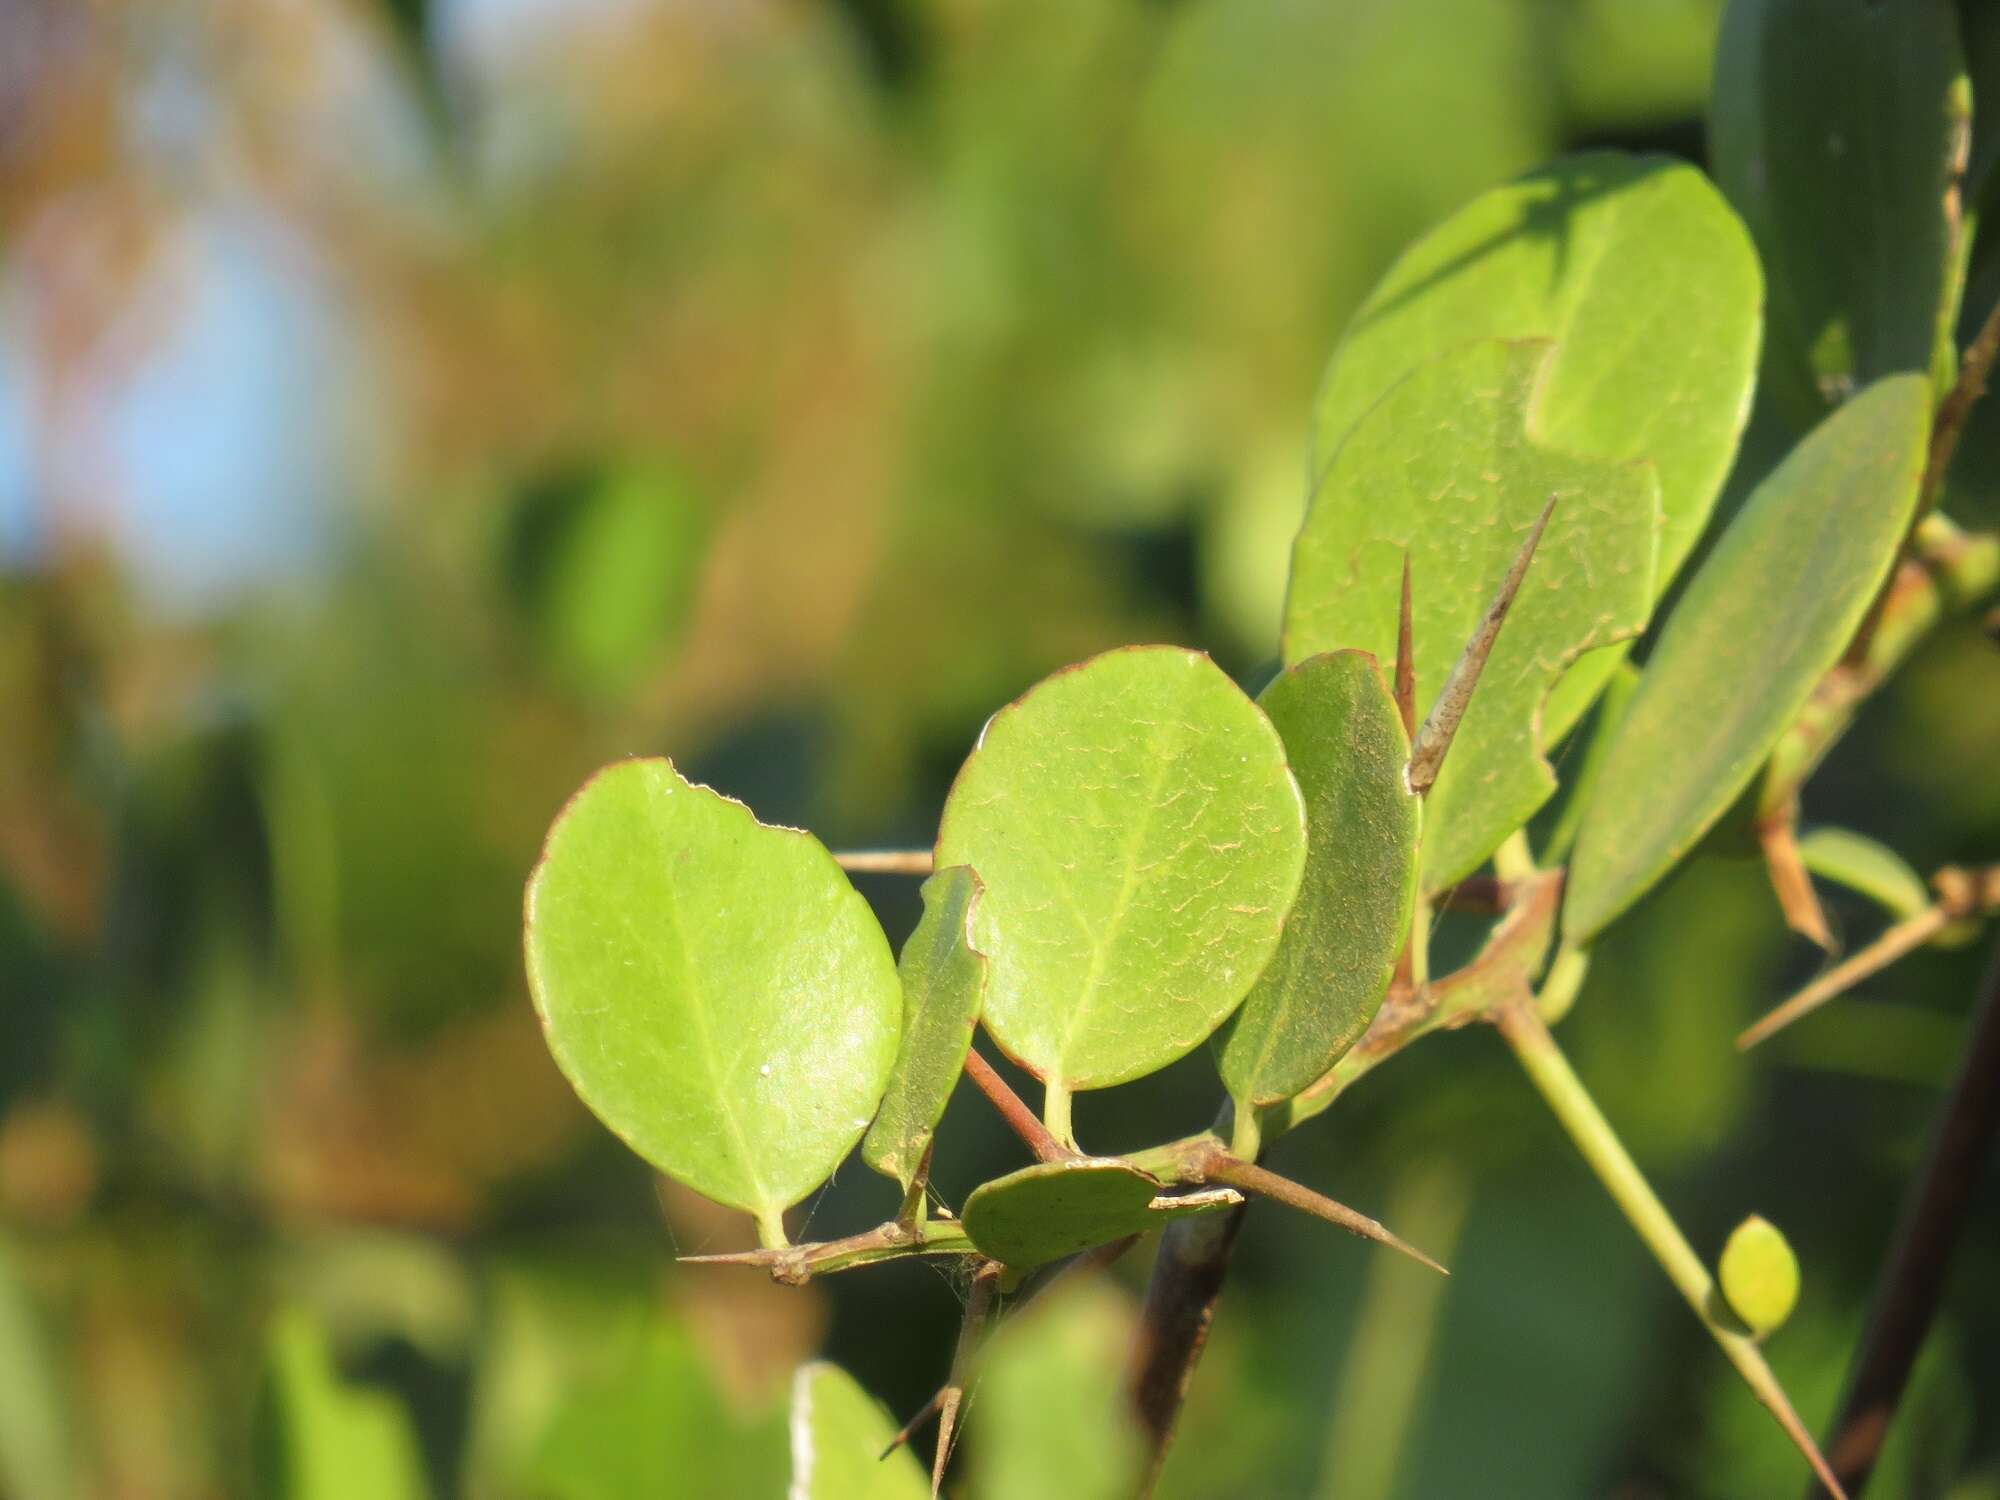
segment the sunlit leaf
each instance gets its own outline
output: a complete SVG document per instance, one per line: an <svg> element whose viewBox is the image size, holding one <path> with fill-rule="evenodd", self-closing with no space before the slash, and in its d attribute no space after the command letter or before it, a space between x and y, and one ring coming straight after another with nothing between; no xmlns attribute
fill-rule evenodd
<svg viewBox="0 0 2000 1500"><path fill-rule="evenodd" d="M947 801L937 848L938 865L973 865L987 888L973 918L976 944L992 961L984 1023L1004 1051L1051 1085L1080 1090L1120 1083L1160 1068L1203 1042L1237 1005L1270 958L1299 885L1306 854L1304 810L1277 732L1259 710L1204 655L1165 646L1116 650L1049 678L991 719Z"/></svg>
<svg viewBox="0 0 2000 1500"><path fill-rule="evenodd" d="M1180 1216L1214 1211L1228 1205L1210 1194L1181 1203L1168 1198L1153 1206L1164 1185L1155 1177L1116 1158L1075 1158L1035 1164L982 1185L967 1198L962 1215L967 1234L982 1254L1018 1269L1032 1268L1126 1236L1149 1232Z"/></svg>
<svg viewBox="0 0 2000 1500"><path fill-rule="evenodd" d="M631 760L604 769L578 792L556 821L527 891L528 973L552 1053L587 1105L640 1155L700 1193L755 1214L769 1239L783 1210L823 1182L868 1127L893 1064L900 1022L899 989L888 945L872 913L818 842L805 833L760 824L743 805L685 781L665 760Z"/></svg>
<svg viewBox="0 0 2000 1500"><path fill-rule="evenodd" d="M931 1485L907 1446L883 1456L898 1427L886 1410L837 1365L821 1362L801 1366L794 1377L790 1425L792 1470L788 1500L930 1500Z"/></svg>
<svg viewBox="0 0 2000 1500"><path fill-rule="evenodd" d="M1770 394L1801 429L1859 387L1893 373L1937 368L1955 311L1957 255L1945 203L1968 101L1953 0L1733 0L1722 25L1710 119L1710 146L1718 181L1749 225L1769 278L1765 369Z"/></svg>
<svg viewBox="0 0 2000 1500"><path fill-rule="evenodd" d="M1931 905L1931 894L1924 882L1901 856L1881 843L1849 830L1835 827L1816 827L1798 839L1798 855L1809 872L1863 895L1899 918L1911 918Z"/></svg>
<svg viewBox="0 0 2000 1500"><path fill-rule="evenodd" d="M1351 650L1311 657L1277 677L1258 700L1284 739L1307 809L1309 849L1305 877L1275 957L1218 1038L1218 1066L1239 1111L1287 1098L1317 1079L1359 1038L1379 1008L1412 917L1421 804L1403 778L1410 748L1395 704L1372 658Z"/></svg>
<svg viewBox="0 0 2000 1500"><path fill-rule="evenodd" d="M962 1070L983 1000L987 976L986 957L971 946L971 918L982 887L971 868L954 867L937 871L922 885L924 915L904 948L898 965L903 994L903 1020L899 1049L882 1105L861 1146L864 1161L909 1189Z"/></svg>
<svg viewBox="0 0 2000 1500"><path fill-rule="evenodd" d="M1548 798L1556 785L1536 729L1544 698L1578 654L1635 635L1650 610L1658 524L1658 487L1651 465L1608 462L1542 447L1533 436L1532 414L1560 348L1546 341L1486 342L1464 346L1413 371L1367 412L1333 454L1295 547L1286 622L1285 659L1295 662L1325 650L1353 646L1387 660L1395 650L1404 554L1413 575L1416 711L1427 713L1530 530L1553 494L1556 508L1425 806L1421 881L1433 892L1471 873Z"/></svg>
<svg viewBox="0 0 2000 1500"><path fill-rule="evenodd" d="M1756 489L1689 587L1660 637L1583 816L1565 900L1566 938L1584 944L1643 895L1732 804L1846 647L1897 554L1914 505L1928 439L1931 391L1923 378L1904 375L1879 382L1830 416Z"/></svg>
<svg viewBox="0 0 2000 1500"><path fill-rule="evenodd" d="M1719 1261L1718 1280L1730 1308L1756 1336L1763 1337L1785 1323L1797 1301L1801 1278L1796 1257L1783 1233L1761 1216L1752 1215L1737 1226L1727 1241Z"/></svg>
<svg viewBox="0 0 2000 1500"><path fill-rule="evenodd" d="M970 1492L985 1500L1124 1500L1135 1492L1145 1450L1126 1396L1122 1364L1133 1335L1133 1308L1111 1283L1102 1278L1087 1278L1053 1291L1003 1323L990 1342L974 1391L970 1431Z"/></svg>
<svg viewBox="0 0 2000 1500"><path fill-rule="evenodd" d="M1733 457L1749 408L1757 354L1762 286L1757 260L1741 223L1698 170L1666 159L1599 152L1564 159L1476 199L1405 251L1350 322L1324 376L1314 416L1314 473L1322 474L1370 406L1410 371L1473 339L1547 338L1558 342L1529 414L1529 439L1538 446L1609 459L1650 459L1657 470L1663 528L1655 590L1663 591L1703 529Z"/></svg>
<svg viewBox="0 0 2000 1500"><path fill-rule="evenodd" d="M361 1494L386 1500L418 1500L429 1493L415 1436L405 1410L386 1392L360 1388L343 1381L334 1367L324 1330L308 1315L296 1310L280 1314L270 1331L257 1426L257 1493L266 1500L345 1500Z"/></svg>
<svg viewBox="0 0 2000 1500"><path fill-rule="evenodd" d="M1588 720L1582 724L1562 751L1562 785L1560 798L1553 806L1554 817L1545 844L1537 850L1539 862L1550 867L1561 864L1573 846L1583 809L1640 680L1640 672L1627 660L1610 676Z"/></svg>

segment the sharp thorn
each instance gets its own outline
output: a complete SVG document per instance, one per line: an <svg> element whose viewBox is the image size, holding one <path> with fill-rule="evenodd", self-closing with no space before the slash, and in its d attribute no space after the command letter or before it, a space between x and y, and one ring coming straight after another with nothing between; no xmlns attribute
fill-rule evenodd
<svg viewBox="0 0 2000 1500"><path fill-rule="evenodd" d="M1552 493L1512 562L1413 742L1409 772L1411 790L1423 795L1433 785L1507 615L1517 595L1558 499Z"/></svg>
<svg viewBox="0 0 2000 1500"><path fill-rule="evenodd" d="M1889 928L1874 942L1820 976L1740 1033L1736 1040L1737 1050L1748 1050L1883 969L1935 936L1952 920L1944 906L1933 906Z"/></svg>

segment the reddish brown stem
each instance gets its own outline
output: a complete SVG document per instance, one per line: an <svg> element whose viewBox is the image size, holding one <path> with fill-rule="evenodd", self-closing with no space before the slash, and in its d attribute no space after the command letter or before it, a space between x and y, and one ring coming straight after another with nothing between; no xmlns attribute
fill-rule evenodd
<svg viewBox="0 0 2000 1500"><path fill-rule="evenodd" d="M1035 1114L974 1048L967 1052L964 1073L990 1102L1009 1126L1029 1147L1041 1162L1065 1159L1075 1154L1062 1145Z"/></svg>

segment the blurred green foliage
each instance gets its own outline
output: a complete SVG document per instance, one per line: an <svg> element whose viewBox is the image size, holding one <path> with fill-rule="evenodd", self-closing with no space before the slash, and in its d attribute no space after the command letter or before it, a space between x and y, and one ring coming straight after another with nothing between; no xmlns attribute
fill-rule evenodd
<svg viewBox="0 0 2000 1500"><path fill-rule="evenodd" d="M959 1287L917 1266L785 1292L727 1268L694 1276L670 1256L738 1246L744 1227L650 1178L582 1115L536 1032L517 949L522 882L560 800L599 763L671 750L689 774L839 844L924 842L984 715L1051 669L1108 646L1158 638L1206 648L1253 689L1271 671L1315 378L1346 316L1399 248L1473 195L1569 148L1616 144L1695 155L1719 6L1709 0L1091 0L593 6L512 40L478 5L25 3L8 13L30 61L1 82L0 342L35 373L27 503L40 541L0 561L0 1494L214 1496L273 1482L272 1421L354 1423L417 1492L512 1499L780 1492L790 1371L823 1350L902 1416L943 1380ZM1765 1494L1794 1481L1794 1458L1741 1394L1488 1037L1466 1034L1418 1049L1277 1150L1277 1166L1367 1208L1388 1204L1414 1163L1448 1161L1469 1199L1409 1423L1351 1424L1396 1496ZM1614 1121L1710 1255L1750 1210L1785 1225L1804 1267L1802 1302L1770 1353L1816 1426L1829 1409L1899 1195L1949 1069L1980 954L1928 950L1747 1065L1727 1040L1814 961L1785 932L1758 867L1712 852L1605 939L1566 1035ZM284 231L277 272L312 277L359 354L340 367L299 357L314 411L361 414L306 570L171 608L150 590L101 456L111 374L160 334L189 228L246 208ZM1184 1497L1318 1493L1348 1342L1379 1292L1359 1245L1254 1215L1165 1489ZM2000 848L1990 647L1971 620L1946 626L1814 779L1808 814L1883 839L1921 871ZM1973 1499L2000 1467L1999 1194L1987 1192L1892 1460L1871 1495ZM1011 1357L973 1402L996 1439L1023 1384L1090 1390L1144 1266L1121 1267L1087 1312ZM1078 1100L1079 1131L1120 1150L1207 1120L1213 1064L1199 1055L1127 1090ZM1019 1162L997 1125L958 1103L934 1168L947 1198ZM815 1230L856 1230L893 1207L892 1188L852 1168L808 1206ZM1991 503L2000 405L1982 407L1946 503L1969 520ZM861 881L896 938L917 918L914 882ZM966 1472L1038 1492L974 1432ZM1970 267L1969 307L2000 295L1991 254ZM1868 904L1832 897L1837 925L1872 932Z"/></svg>

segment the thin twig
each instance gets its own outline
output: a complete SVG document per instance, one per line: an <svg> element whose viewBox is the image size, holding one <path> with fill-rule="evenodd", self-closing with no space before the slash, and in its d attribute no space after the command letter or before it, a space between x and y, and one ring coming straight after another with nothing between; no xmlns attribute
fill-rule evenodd
<svg viewBox="0 0 2000 1500"><path fill-rule="evenodd" d="M1905 1203L1892 1249L1879 1278L1872 1311L1828 1445L1834 1472L1854 1496L1861 1495L1878 1457L1911 1372L1939 1306L1950 1265L1963 1232L1972 1199L2000 1128L2000 946L1996 946L1964 1054L1923 1168Z"/></svg>
<svg viewBox="0 0 2000 1500"><path fill-rule="evenodd" d="M1006 1123L1029 1147L1041 1162L1064 1160L1076 1154L1062 1145L1035 1114L1000 1076L976 1049L969 1049L965 1061L964 1073L996 1109Z"/></svg>
<svg viewBox="0 0 2000 1500"><path fill-rule="evenodd" d="M932 849L904 850L843 851L835 853L834 858L841 869L850 873L891 874L926 876L934 872L934 857Z"/></svg>
<svg viewBox="0 0 2000 1500"><path fill-rule="evenodd" d="M1558 498L1552 493L1522 544L1413 741L1409 772L1410 789L1421 795L1432 786L1538 546Z"/></svg>
<svg viewBox="0 0 2000 1500"><path fill-rule="evenodd" d="M1931 940L1953 920L1941 905L1931 907L1889 928L1875 941L1821 975L1739 1034L1736 1040L1737 1049L1746 1051Z"/></svg>
<svg viewBox="0 0 2000 1500"><path fill-rule="evenodd" d="M1531 1001L1499 1006L1492 1019L1522 1067L1578 1150L1712 1338L1827 1487L1842 1500L1847 1498L1752 1337L1716 1315L1717 1290L1710 1273L1641 1172L1556 1043Z"/></svg>

